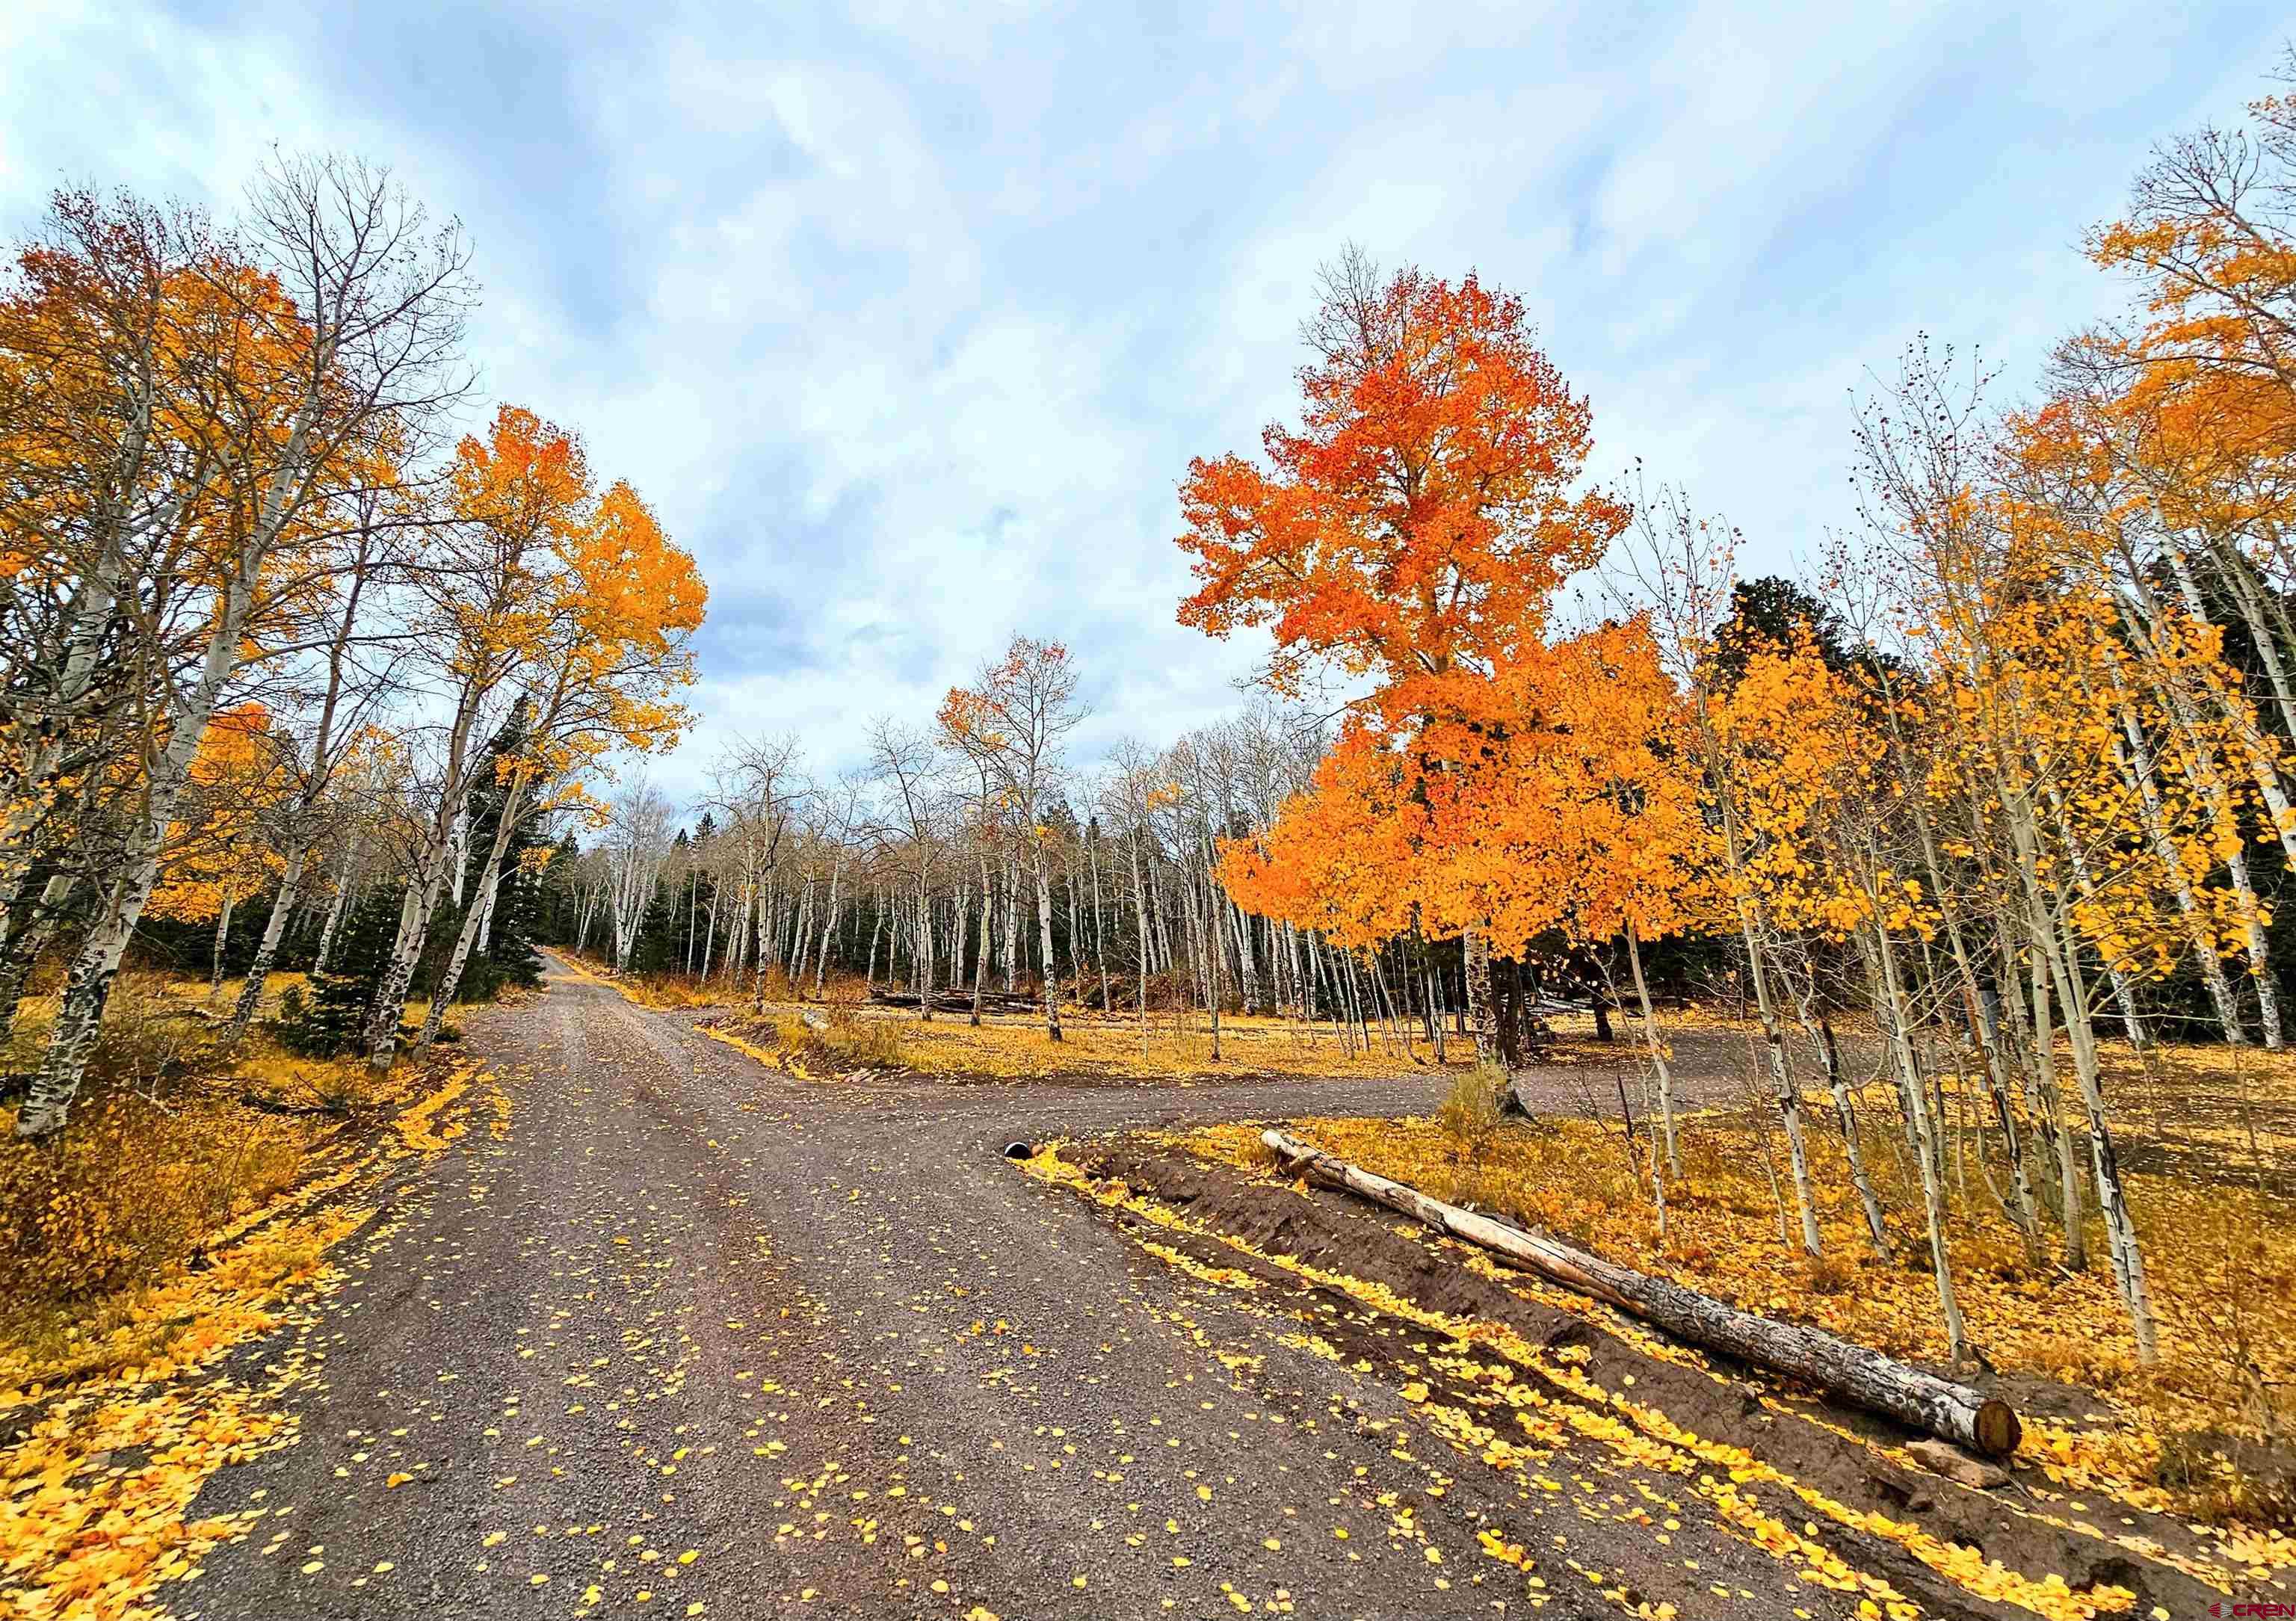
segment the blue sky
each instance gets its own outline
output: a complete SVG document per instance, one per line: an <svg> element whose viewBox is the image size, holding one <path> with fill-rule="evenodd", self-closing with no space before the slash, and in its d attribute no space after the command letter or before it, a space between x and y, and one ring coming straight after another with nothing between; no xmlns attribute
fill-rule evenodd
<svg viewBox="0 0 2296 1621"><path fill-rule="evenodd" d="M581 428L600 471L632 479L702 563L712 589L695 736L655 774L675 790L697 786L726 733L798 733L823 768L853 759L870 714L925 719L939 693L1018 630L1066 640L1081 657L1096 716L1078 741L1087 757L1127 733L1154 743L1232 710L1251 653L1177 628L1177 483L1191 454L1254 449L1260 424L1287 412L1315 267L1352 239L1382 262L1481 275L1524 296L1558 364L1593 400L1599 475L1641 462L1741 526L1752 567L1784 568L1850 519L1848 396L1918 332L1986 350L2021 388L2054 340L2120 296L2078 253L2083 228L2114 211L2150 145L2257 95L2292 25L2280 5L892 5L269 4L87 4L17 0L0 6L0 231L20 233L58 182L116 184L227 207L270 143L361 152L470 227L488 301L474 340L486 391Z"/></svg>

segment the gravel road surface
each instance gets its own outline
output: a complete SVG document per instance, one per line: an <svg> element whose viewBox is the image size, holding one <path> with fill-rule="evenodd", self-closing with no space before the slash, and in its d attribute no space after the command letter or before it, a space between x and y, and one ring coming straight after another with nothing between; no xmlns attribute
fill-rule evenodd
<svg viewBox="0 0 2296 1621"><path fill-rule="evenodd" d="M1423 1079L1152 1088L1012 1084L816 1085L783 1075L692 1027L554 967L545 995L471 1015L467 1039L511 1101L507 1133L473 1128L394 1187L383 1218L339 1255L348 1275L295 1332L320 1372L291 1392L301 1439L209 1483L201 1510L266 1509L253 1536L212 1553L201 1580L168 1595L181 1617L963 1616L971 1617L1618 1615L1660 1593L1683 1615L1856 1615L1856 1596L1811 1588L1660 1470L1639 1473L1609 1448L1551 1457L1538 1481L1490 1467L1430 1430L1398 1385L1314 1345L1298 1318L1150 1252L1070 1192L1031 1181L997 1156L1007 1140L1166 1121L1428 1109L1435 1097ZM1486 1551L1484 1533L1535 1554L1535 1578Z"/></svg>

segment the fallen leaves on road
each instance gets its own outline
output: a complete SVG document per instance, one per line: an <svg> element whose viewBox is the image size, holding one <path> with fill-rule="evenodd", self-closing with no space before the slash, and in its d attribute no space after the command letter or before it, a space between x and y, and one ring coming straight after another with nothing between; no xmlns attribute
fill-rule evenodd
<svg viewBox="0 0 2296 1621"><path fill-rule="evenodd" d="M337 1207L283 1219L220 1251L210 1269L151 1292L138 1305L144 1314L190 1320L161 1360L45 1401L39 1387L0 1394L0 1408L37 1404L40 1412L22 1437L0 1449L0 1565L6 1597L24 1621L71 1617L99 1621L145 1614L143 1602L160 1584L197 1575L201 1557L220 1542L245 1535L266 1510L193 1520L185 1516L213 1471L291 1442L296 1424L275 1398L305 1371L300 1346L284 1351L258 1385L210 1371L234 1346L280 1326L288 1314L279 1303L288 1290L324 1289L335 1280L324 1255L372 1214L361 1208Z"/></svg>

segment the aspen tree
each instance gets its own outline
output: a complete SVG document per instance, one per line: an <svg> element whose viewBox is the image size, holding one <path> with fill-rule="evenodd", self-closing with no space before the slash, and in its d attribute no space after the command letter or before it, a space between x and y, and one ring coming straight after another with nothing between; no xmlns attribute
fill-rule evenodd
<svg viewBox="0 0 2296 1621"><path fill-rule="evenodd" d="M80 1084L111 982L157 878L167 830L201 737L271 604L299 594L315 515L362 458L386 440L420 444L433 416L465 387L456 357L470 294L459 233L435 229L384 174L347 161L276 159L251 190L238 243L200 267L196 292L201 332L223 337L195 353L198 436L217 471L177 492L188 501L179 512L203 536L197 571L204 643L156 692L127 841L71 965L45 1060L15 1123L18 1135L38 1136L62 1128Z"/></svg>

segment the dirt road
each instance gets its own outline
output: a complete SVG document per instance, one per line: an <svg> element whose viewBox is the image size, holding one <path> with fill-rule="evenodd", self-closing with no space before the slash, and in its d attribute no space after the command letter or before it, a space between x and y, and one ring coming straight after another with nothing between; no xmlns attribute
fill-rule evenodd
<svg viewBox="0 0 2296 1621"><path fill-rule="evenodd" d="M398 1188L385 1224L343 1252L348 1276L299 1332L324 1371L299 1388L300 1442L211 1481L201 1510L268 1509L253 1536L212 1553L201 1581L168 1595L184 1617L971 1616L1003 1617L1611 1615L1669 1601L1680 1615L1857 1615L1860 1593L1818 1587L1723 1518L1663 1459L1643 1470L1606 1445L1554 1454L1536 1472L1496 1470L1429 1428L1411 1393L1202 1265L1160 1260L1072 1194L1020 1175L996 1151L1007 1140L1155 1121L1429 1108L1425 1083L1292 1083L1177 1090L914 1084L867 1088L799 1082L594 981L554 972L544 997L472 1015L468 1037L512 1101L506 1134L472 1129ZM1429 1336L1390 1323L1400 1356Z"/></svg>

